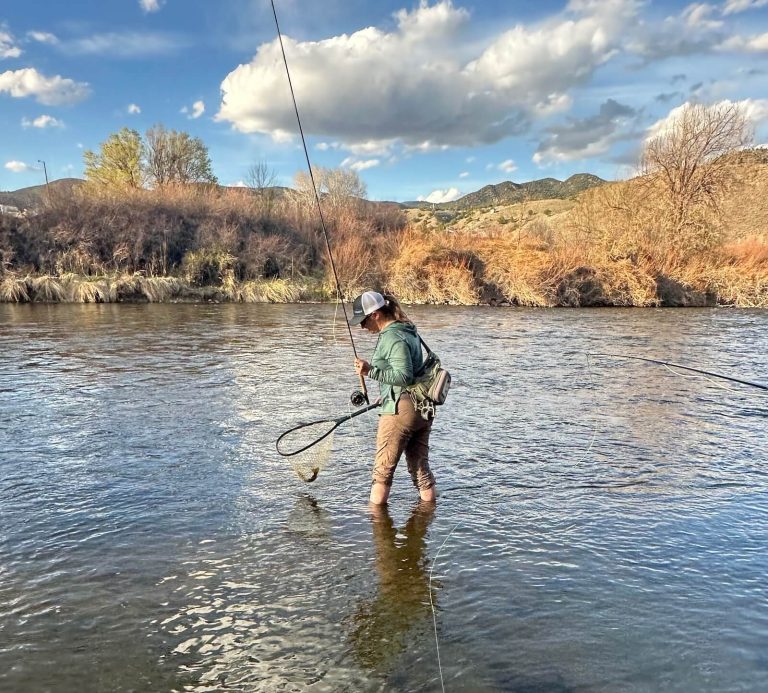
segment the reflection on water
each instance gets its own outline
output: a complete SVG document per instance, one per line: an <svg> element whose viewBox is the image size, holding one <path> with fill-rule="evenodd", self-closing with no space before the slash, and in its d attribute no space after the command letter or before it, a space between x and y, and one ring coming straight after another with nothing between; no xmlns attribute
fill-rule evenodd
<svg viewBox="0 0 768 693"><path fill-rule="evenodd" d="M346 330L331 306L16 306L0 305L0 690L86 693L108 691L435 691L440 684L429 597L440 603L435 612L446 691L512 691L768 691L768 554L768 417L765 397L742 388L727 390L645 364L586 358L586 352L629 352L761 381L768 370L768 311L552 311L418 306L409 312L454 375L450 399L436 419L430 452L442 494L435 509L420 508L405 469L398 471L388 510L370 513L367 504L377 416L365 414L339 429L329 465L309 488L273 450L278 434L311 414L347 413L349 393L357 387ZM373 338L356 333L358 352L372 353Z"/></svg>
<svg viewBox="0 0 768 693"><path fill-rule="evenodd" d="M423 637L426 625L431 625L431 604L436 605L436 594L430 595L430 584L428 566L425 558L427 530L434 516L435 504L420 502L414 509L401 532L398 531L387 508L371 506L372 533L378 578L375 596L361 600L351 618L349 638L358 659L367 668L387 672L390 662L404 651L414 637L413 628L420 625L419 634ZM431 587L439 587L436 580Z"/></svg>

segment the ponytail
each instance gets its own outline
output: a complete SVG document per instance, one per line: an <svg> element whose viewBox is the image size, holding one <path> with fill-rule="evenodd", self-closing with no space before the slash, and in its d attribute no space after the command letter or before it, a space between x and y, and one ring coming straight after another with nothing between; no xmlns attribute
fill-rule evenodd
<svg viewBox="0 0 768 693"><path fill-rule="evenodd" d="M400 322L408 324L413 324L404 311L395 296L391 294L381 293L386 302L384 306L379 310L394 320Z"/></svg>

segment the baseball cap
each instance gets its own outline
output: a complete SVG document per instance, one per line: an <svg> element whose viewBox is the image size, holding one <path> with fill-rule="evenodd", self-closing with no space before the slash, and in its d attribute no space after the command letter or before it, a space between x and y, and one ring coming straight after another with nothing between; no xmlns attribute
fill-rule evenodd
<svg viewBox="0 0 768 693"><path fill-rule="evenodd" d="M386 304L384 297L380 293L373 291L367 291L355 298L353 304L353 313L352 317L349 321L349 325L358 325L364 321L366 317Z"/></svg>

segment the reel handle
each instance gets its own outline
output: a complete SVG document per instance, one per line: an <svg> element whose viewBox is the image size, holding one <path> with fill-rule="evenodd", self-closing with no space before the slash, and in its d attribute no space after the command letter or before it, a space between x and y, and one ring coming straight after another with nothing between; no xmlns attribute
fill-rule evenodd
<svg viewBox="0 0 768 693"><path fill-rule="evenodd" d="M366 385L364 376L361 374L359 374L359 377L361 388L362 393L365 399L365 403L370 405L370 402Z"/></svg>

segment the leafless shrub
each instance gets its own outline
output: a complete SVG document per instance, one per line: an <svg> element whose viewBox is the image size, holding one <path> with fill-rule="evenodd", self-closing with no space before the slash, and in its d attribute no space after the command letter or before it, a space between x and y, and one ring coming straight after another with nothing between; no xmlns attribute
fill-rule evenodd
<svg viewBox="0 0 768 693"><path fill-rule="evenodd" d="M708 232L709 226L703 218L702 210L719 212L722 201L732 182L727 155L748 145L752 139L752 133L743 108L739 104L723 103L708 106L701 104L686 104L666 127L646 143L642 163L643 173L655 176L661 181L663 197L673 232L677 235L687 234L697 240L693 244L700 247L711 247L715 239Z"/></svg>

